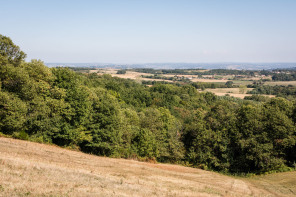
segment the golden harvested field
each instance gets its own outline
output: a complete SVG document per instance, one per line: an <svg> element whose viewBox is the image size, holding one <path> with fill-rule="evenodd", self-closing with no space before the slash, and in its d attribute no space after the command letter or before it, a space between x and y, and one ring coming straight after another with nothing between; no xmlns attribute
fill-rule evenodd
<svg viewBox="0 0 296 197"><path fill-rule="evenodd" d="M231 96L243 99L246 96L251 96L251 94L246 94L246 92L251 90L254 88L246 88L244 93L240 93L240 88L217 88L215 89L206 89L205 91L211 92L217 95L218 96L225 96L227 94ZM263 95L261 96L276 97L273 95Z"/></svg>
<svg viewBox="0 0 296 197"><path fill-rule="evenodd" d="M224 84L228 81L230 80L222 79L195 79L197 78L193 79L190 81L195 82L200 82L215 83L224 83Z"/></svg>
<svg viewBox="0 0 296 197"><path fill-rule="evenodd" d="M218 88L214 89L208 89L206 90L214 93L229 93L240 94L239 90L241 89L238 88ZM252 90L254 88L247 88L246 87L245 92Z"/></svg>
<svg viewBox="0 0 296 197"><path fill-rule="evenodd" d="M195 82L200 82L215 83L225 84L228 81L232 81L234 85L246 85L251 84L254 82L247 80L236 80L220 79L197 79L195 78L190 81Z"/></svg>
<svg viewBox="0 0 296 197"><path fill-rule="evenodd" d="M253 81L245 80L233 80L234 85L248 85L253 83Z"/></svg>
<svg viewBox="0 0 296 197"><path fill-rule="evenodd" d="M225 96L226 94L232 97L240 98L243 99L247 96L252 96L249 94L242 94L228 93L214 93L218 96ZM211 92L213 91L208 91Z"/></svg>
<svg viewBox="0 0 296 197"><path fill-rule="evenodd" d="M149 76L154 74L144 73L128 71L127 70L126 74L116 74L118 70L119 69L102 69L100 70L92 70L90 71L91 73L98 72L98 75L109 74L113 77L117 77L127 79L129 79L141 81L162 81L173 82L169 80L157 79L143 78L140 76L144 75Z"/></svg>
<svg viewBox="0 0 296 197"><path fill-rule="evenodd" d="M235 178L208 171L175 165L146 163L132 160L118 159L94 156L53 146L18 140L0 137L0 196L150 196L241 196L291 196L296 194L295 184L296 176L295 172L289 173L289 180L285 181L281 180L278 182L276 177L286 177L286 174L277 174L252 178Z"/></svg>
<svg viewBox="0 0 296 197"><path fill-rule="evenodd" d="M265 85L275 86L276 85L282 85L286 86L291 85L296 86L296 81L272 81L268 82L265 82Z"/></svg>
<svg viewBox="0 0 296 197"><path fill-rule="evenodd" d="M200 73L205 72L209 71L209 69L201 69L199 70L194 70L194 72L202 72ZM191 73L192 73L192 72L191 71Z"/></svg>

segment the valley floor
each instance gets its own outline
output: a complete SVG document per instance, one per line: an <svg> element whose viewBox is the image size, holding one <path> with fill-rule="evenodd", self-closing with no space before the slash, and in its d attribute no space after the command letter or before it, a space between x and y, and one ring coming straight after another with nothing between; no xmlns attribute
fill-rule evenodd
<svg viewBox="0 0 296 197"><path fill-rule="evenodd" d="M296 172L281 173L263 176L257 176L253 178L235 178L208 171L175 165L146 163L132 160L118 159L94 156L53 146L18 140L0 137L0 196L150 196L241 196L291 196L296 195Z"/></svg>

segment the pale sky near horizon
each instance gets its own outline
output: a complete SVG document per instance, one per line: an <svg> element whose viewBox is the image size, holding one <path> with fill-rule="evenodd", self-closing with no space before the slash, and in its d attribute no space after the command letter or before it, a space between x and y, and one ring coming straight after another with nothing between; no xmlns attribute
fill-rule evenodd
<svg viewBox="0 0 296 197"><path fill-rule="evenodd" d="M202 0L76 0L0 0L0 34L10 37L28 56L27 60L34 59L40 59L46 62L75 63L89 62L110 63L145 63L178 62L203 63L214 62L296 62L296 0Z"/></svg>

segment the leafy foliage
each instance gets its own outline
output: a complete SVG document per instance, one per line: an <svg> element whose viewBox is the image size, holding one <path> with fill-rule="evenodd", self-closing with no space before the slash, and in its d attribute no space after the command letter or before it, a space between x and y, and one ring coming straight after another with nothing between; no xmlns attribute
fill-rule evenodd
<svg viewBox="0 0 296 197"><path fill-rule="evenodd" d="M287 86L281 86L275 85L277 86L260 85L256 85L253 90L247 92L250 94L258 94L275 95L280 97L284 97L289 99L291 98L295 98L296 92L296 87L291 85Z"/></svg>
<svg viewBox="0 0 296 197"><path fill-rule="evenodd" d="M2 62L3 60L4 59L8 61L8 63L15 65L13 66L18 66L24 59L26 56L26 54L20 50L20 48L14 44L10 38L2 35L0 33L0 54Z"/></svg>

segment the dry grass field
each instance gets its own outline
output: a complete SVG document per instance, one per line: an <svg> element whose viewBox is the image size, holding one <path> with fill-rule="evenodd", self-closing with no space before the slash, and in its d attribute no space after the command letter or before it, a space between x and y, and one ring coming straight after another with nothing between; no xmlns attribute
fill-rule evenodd
<svg viewBox="0 0 296 197"><path fill-rule="evenodd" d="M236 85L248 85L253 83L253 81L247 80L232 80L235 86Z"/></svg>
<svg viewBox="0 0 296 197"><path fill-rule="evenodd" d="M210 91L214 93L227 93L240 94L240 88L218 88L214 89L207 89L207 91ZM252 90L254 88L245 88L245 92L248 91Z"/></svg>
<svg viewBox="0 0 296 197"><path fill-rule="evenodd" d="M162 81L173 82L169 80L157 79L143 78L140 76L144 75L149 76L154 74L144 73L129 71L127 71L126 74L116 74L119 69L101 69L99 70L91 70L90 73L98 72L98 75L109 74L113 77L117 77L126 79L130 79L138 81Z"/></svg>
<svg viewBox="0 0 296 197"><path fill-rule="evenodd" d="M190 81L195 82L199 82L214 83L223 83L224 84L228 81L230 80L222 79L195 79L197 78L193 79Z"/></svg>
<svg viewBox="0 0 296 197"><path fill-rule="evenodd" d="M286 86L291 85L296 86L296 81L272 81L268 82L265 82L265 85L275 86L276 85L282 85Z"/></svg>
<svg viewBox="0 0 296 197"><path fill-rule="evenodd" d="M287 174L275 174L257 178L235 178L208 171L175 165L147 163L130 160L100 157L69 150L53 146L18 140L0 137L0 196L150 196L241 196L292 196L296 194L296 173L293 172L289 174L289 180L283 181ZM282 177L280 181L276 181L278 176Z"/></svg>
<svg viewBox="0 0 296 197"><path fill-rule="evenodd" d="M246 94L246 92L252 90L252 88L246 88L244 93L240 93L240 88L218 88L214 89L206 89L205 91L211 92L217 95L218 96L225 96L227 93L230 97L231 96L243 99L246 96L251 96L251 94ZM273 95L263 95L261 96L276 97Z"/></svg>
<svg viewBox="0 0 296 197"><path fill-rule="evenodd" d="M296 196L296 172L286 172L282 173L279 173L267 175L257 176L250 178L246 179L251 183L255 186L255 187L264 189L264 190L269 192L273 195L276 196Z"/></svg>
<svg viewBox="0 0 296 197"><path fill-rule="evenodd" d="M225 96L227 94L234 97L243 99L246 96L252 96L249 94L245 94L247 90L248 91L252 89L253 88L246 88L246 89L245 93L241 93L239 92L239 88L218 88L214 89L206 89L205 91L211 92L217 95L218 96Z"/></svg>

